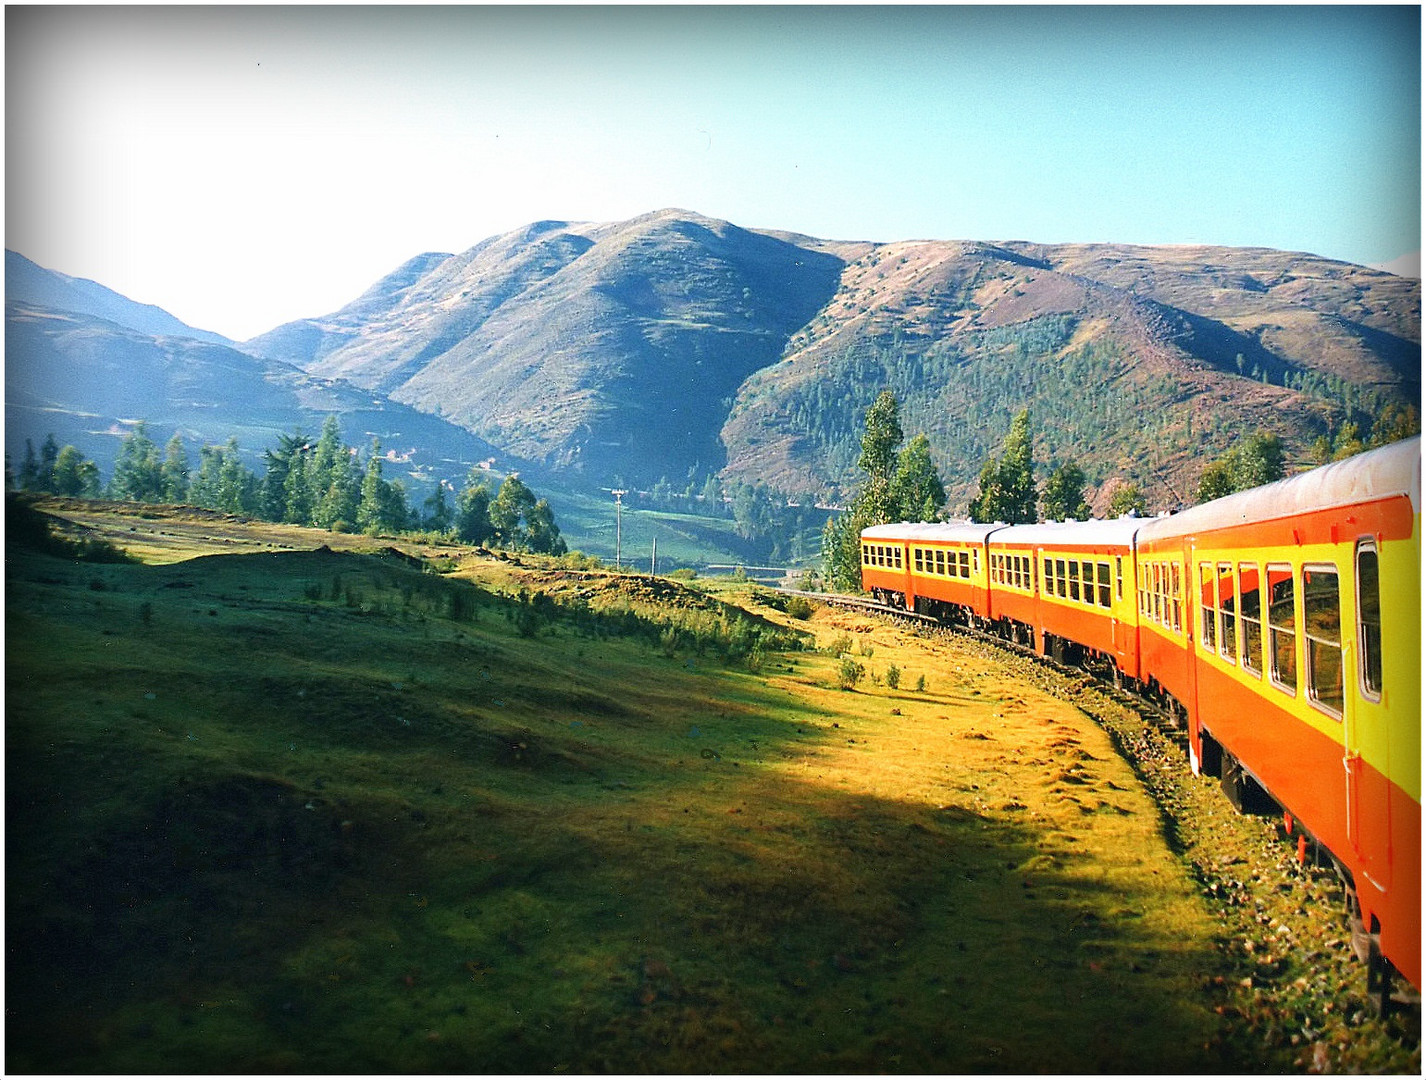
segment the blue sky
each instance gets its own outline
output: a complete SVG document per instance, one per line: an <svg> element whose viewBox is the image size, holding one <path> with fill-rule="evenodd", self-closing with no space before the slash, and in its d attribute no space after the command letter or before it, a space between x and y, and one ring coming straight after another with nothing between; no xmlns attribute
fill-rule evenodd
<svg viewBox="0 0 1426 1080"><path fill-rule="evenodd" d="M1270 246L1376 265L1420 250L1420 11L1418 7L876 7L80 8L6 8L6 245L51 268L94 279L203 327L244 339L289 319L332 311L416 252L459 249L536 219L617 220L666 206L679 206L738 223L840 239L969 238Z"/></svg>

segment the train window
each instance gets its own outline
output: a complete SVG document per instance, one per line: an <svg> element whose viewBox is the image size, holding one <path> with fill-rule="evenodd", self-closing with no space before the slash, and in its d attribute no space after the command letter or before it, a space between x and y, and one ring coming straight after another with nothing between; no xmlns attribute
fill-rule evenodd
<svg viewBox="0 0 1426 1080"><path fill-rule="evenodd" d="M1046 595L1053 595L1055 586L1055 578L1053 561L1048 558L1043 558L1043 570L1044 590Z"/></svg>
<svg viewBox="0 0 1426 1080"><path fill-rule="evenodd" d="M903 569L903 549L899 546L894 549L894 564L897 569Z"/></svg>
<svg viewBox="0 0 1426 1080"><path fill-rule="evenodd" d="M935 574L941 576L945 576L945 554L944 550L939 549L935 551Z"/></svg>
<svg viewBox="0 0 1426 1080"><path fill-rule="evenodd" d="M1374 701L1380 701L1382 686L1382 626L1381 619L1378 551L1372 541L1363 541L1358 545L1356 567L1357 587L1358 635L1361 660L1360 686L1365 697Z"/></svg>
<svg viewBox="0 0 1426 1080"><path fill-rule="evenodd" d="M1124 593L1123 586L1123 561L1122 556L1115 556L1116 599L1122 602Z"/></svg>
<svg viewBox="0 0 1426 1080"><path fill-rule="evenodd" d="M1327 712L1341 718L1343 703L1343 686L1340 599L1338 589L1338 574L1334 566L1308 566L1303 571L1303 610L1309 699Z"/></svg>
<svg viewBox="0 0 1426 1080"><path fill-rule="evenodd" d="M1236 620L1236 597L1232 564L1218 564L1218 594L1221 617L1220 630L1220 656L1231 662L1236 662L1237 625Z"/></svg>
<svg viewBox="0 0 1426 1080"><path fill-rule="evenodd" d="M1200 637L1203 648L1213 652L1216 648L1216 633L1217 615L1215 595L1216 578L1211 564L1201 563L1199 567L1200 591Z"/></svg>
<svg viewBox="0 0 1426 1080"><path fill-rule="evenodd" d="M1148 591L1146 585L1146 579L1148 572L1147 564L1140 564L1138 571L1138 578L1137 591L1139 606L1139 615L1147 616L1149 609Z"/></svg>
<svg viewBox="0 0 1426 1080"><path fill-rule="evenodd" d="M964 579L969 579L970 575L970 560L968 551L961 550L958 557L960 577Z"/></svg>
<svg viewBox="0 0 1426 1080"><path fill-rule="evenodd" d="M1295 609L1295 596L1293 574L1291 566L1269 564L1266 569L1268 596L1269 651L1268 656L1270 678L1275 684L1293 694L1297 692Z"/></svg>
<svg viewBox="0 0 1426 1080"><path fill-rule="evenodd" d="M1080 598L1079 564L1077 560L1070 560L1068 564L1069 598L1077 602Z"/></svg>
<svg viewBox="0 0 1426 1080"><path fill-rule="evenodd" d="M1099 605L1106 608L1111 607L1112 597L1110 579L1110 564L1106 563L1098 563L1096 567L1098 576L1099 594Z"/></svg>
<svg viewBox="0 0 1426 1080"><path fill-rule="evenodd" d="M1162 565L1155 562L1152 566L1151 581L1152 586L1151 593L1151 602L1152 606L1151 615L1154 622L1163 623L1162 600Z"/></svg>
<svg viewBox="0 0 1426 1080"><path fill-rule="evenodd" d="M1181 632L1182 627L1181 614L1181 603L1182 593L1179 564L1175 563L1170 563L1171 583L1172 629L1177 632Z"/></svg>
<svg viewBox="0 0 1426 1080"><path fill-rule="evenodd" d="M913 551L913 559L914 571L918 573L923 572L923 553L921 548L915 548Z"/></svg>
<svg viewBox="0 0 1426 1080"><path fill-rule="evenodd" d="M1082 587L1083 591L1082 598L1086 604L1094 604L1094 592L1095 578L1094 563L1085 560L1081 563L1082 571Z"/></svg>
<svg viewBox="0 0 1426 1080"><path fill-rule="evenodd" d="M870 547L864 544L862 547L862 559L863 565L870 565Z"/></svg>
<svg viewBox="0 0 1426 1080"><path fill-rule="evenodd" d="M1259 573L1255 564L1238 564L1238 609L1242 627L1241 651L1240 656L1244 670L1260 676L1262 668L1262 617Z"/></svg>
<svg viewBox="0 0 1426 1080"><path fill-rule="evenodd" d="M1060 597L1066 597L1068 594L1068 580L1065 561L1061 559L1055 559L1056 583L1056 595Z"/></svg>

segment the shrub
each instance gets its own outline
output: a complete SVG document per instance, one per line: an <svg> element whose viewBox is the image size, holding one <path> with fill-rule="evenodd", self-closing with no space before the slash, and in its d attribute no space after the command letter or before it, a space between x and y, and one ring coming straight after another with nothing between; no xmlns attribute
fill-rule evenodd
<svg viewBox="0 0 1426 1080"><path fill-rule="evenodd" d="M839 685L842 690L853 690L865 673L865 669L863 665L848 657L842 660L839 670Z"/></svg>
<svg viewBox="0 0 1426 1080"><path fill-rule="evenodd" d="M841 656L852 651L853 644L852 638L846 634L842 634L833 640L828 647L828 654L832 656Z"/></svg>
<svg viewBox="0 0 1426 1080"><path fill-rule="evenodd" d="M899 688L901 673L900 669L895 664L891 664L887 670L885 678L886 684L889 688L894 689Z"/></svg>
<svg viewBox="0 0 1426 1080"><path fill-rule="evenodd" d="M926 680L924 674L918 676L915 686L916 693L924 693L926 690Z"/></svg>
<svg viewBox="0 0 1426 1080"><path fill-rule="evenodd" d="M785 610L789 616L800 620L805 620L811 617L815 609L810 601L800 596L792 596L787 601Z"/></svg>

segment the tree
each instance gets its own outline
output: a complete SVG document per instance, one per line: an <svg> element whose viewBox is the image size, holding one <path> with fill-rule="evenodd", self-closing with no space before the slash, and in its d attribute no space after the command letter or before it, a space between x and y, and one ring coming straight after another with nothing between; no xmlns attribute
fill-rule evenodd
<svg viewBox="0 0 1426 1080"><path fill-rule="evenodd" d="M55 469L59 454L60 448L54 435L50 432L42 445L40 457L38 481L39 490L51 493L55 493Z"/></svg>
<svg viewBox="0 0 1426 1080"><path fill-rule="evenodd" d="M455 526L457 538L465 543L483 545L493 540L494 534L489 515L491 494L486 478L480 469L472 468L467 477L466 484L459 494L456 507Z"/></svg>
<svg viewBox="0 0 1426 1080"><path fill-rule="evenodd" d="M453 512L445 497L445 481L438 478L433 492L423 503L426 513L423 523L424 527L433 532L444 533L450 531L453 521Z"/></svg>
<svg viewBox="0 0 1426 1080"><path fill-rule="evenodd" d="M295 459L310 451L309 438L298 429L290 434L279 435L277 447L264 451L266 470L262 484L260 513L265 519L276 522L287 520L289 497L287 480Z"/></svg>
<svg viewBox="0 0 1426 1080"><path fill-rule="evenodd" d="M1284 470L1281 441L1275 434L1261 430L1243 438L1221 457L1204 468L1195 497L1199 504L1233 493L1283 478Z"/></svg>
<svg viewBox="0 0 1426 1080"><path fill-rule="evenodd" d="M360 489L360 498L356 512L356 522L360 531L370 534L403 530L406 526L408 517L404 489L398 482L387 483L383 477L381 448L379 439L374 438Z"/></svg>
<svg viewBox="0 0 1426 1080"><path fill-rule="evenodd" d="M1142 516L1147 511L1147 501L1136 484L1122 484L1114 491L1109 504L1109 517L1115 518L1131 512Z"/></svg>
<svg viewBox="0 0 1426 1080"><path fill-rule="evenodd" d="M146 422L141 420L125 438L121 446L110 485L111 495L114 499L142 502L154 502L162 497L161 467L157 448L148 435Z"/></svg>
<svg viewBox="0 0 1426 1080"><path fill-rule="evenodd" d="M40 473L38 461L32 442L28 437L25 441L25 454L17 478L17 485L20 490L29 491L39 490L39 481Z"/></svg>
<svg viewBox="0 0 1426 1080"><path fill-rule="evenodd" d="M502 484L489 508L489 520L498 542L509 547L523 547L526 538L523 523L529 511L533 509L536 501L534 494L518 477L510 475Z"/></svg>
<svg viewBox="0 0 1426 1080"><path fill-rule="evenodd" d="M857 466L867 474L861 496L869 521L875 523L891 521L899 516L894 488L897 459L896 452L903 439L903 432L899 420L897 398L888 390L883 390L865 415L865 427Z"/></svg>
<svg viewBox="0 0 1426 1080"><path fill-rule="evenodd" d="M66 445L59 451L54 470L54 490L57 494L70 497L97 498L101 489L98 466L93 462L87 459L72 445Z"/></svg>
<svg viewBox="0 0 1426 1080"><path fill-rule="evenodd" d="M999 459L991 458L983 465L979 478L979 493L969 506L972 520L983 523L1000 521L1012 524L1036 522L1037 518L1031 442L1029 432L1029 411L1025 408L1013 418Z"/></svg>
<svg viewBox="0 0 1426 1080"><path fill-rule="evenodd" d="M567 544L562 538L551 507L547 500L539 499L529 511L526 518L527 540L530 551L555 555L561 555L567 552Z"/></svg>
<svg viewBox="0 0 1426 1080"><path fill-rule="evenodd" d="M831 586L846 591L859 591L861 583L860 531L869 526L902 519L933 520L944 498L944 489L930 456L928 439L919 434L898 457L897 450L903 437L895 396L883 390L867 413L858 464L868 476L847 513L827 519L822 535L822 559Z"/></svg>
<svg viewBox="0 0 1426 1080"><path fill-rule="evenodd" d="M922 433L918 433L900 453L892 486L892 491L897 510L896 517L901 520L929 522L935 520L946 497L943 483L931 457L929 439Z"/></svg>
<svg viewBox="0 0 1426 1080"><path fill-rule="evenodd" d="M1060 521L1072 519L1083 521L1091 517L1091 510L1083 495L1087 482L1083 469L1073 462L1065 462L1055 469L1047 479L1041 494L1041 505L1045 519Z"/></svg>
<svg viewBox="0 0 1426 1080"><path fill-rule="evenodd" d="M160 482L164 501L171 503L180 503L187 499L190 480L190 469L188 457L180 433L176 432L166 446L164 460L160 467Z"/></svg>

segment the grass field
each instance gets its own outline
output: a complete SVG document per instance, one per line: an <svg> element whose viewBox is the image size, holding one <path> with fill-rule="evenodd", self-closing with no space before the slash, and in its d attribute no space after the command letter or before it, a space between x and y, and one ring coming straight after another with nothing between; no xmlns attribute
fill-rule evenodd
<svg viewBox="0 0 1426 1080"><path fill-rule="evenodd" d="M441 573L398 551L297 550L302 533L206 520L109 523L108 535L131 539L153 562L106 565L7 550L8 1071L17 1072L955 1072L1230 1071L1257 1066L1229 1057L1204 986L1215 969L1214 924L1133 773L1088 716L976 654L827 609L792 619L746 585L703 593L661 583L448 552ZM854 690L840 687L847 663L864 669Z"/></svg>

